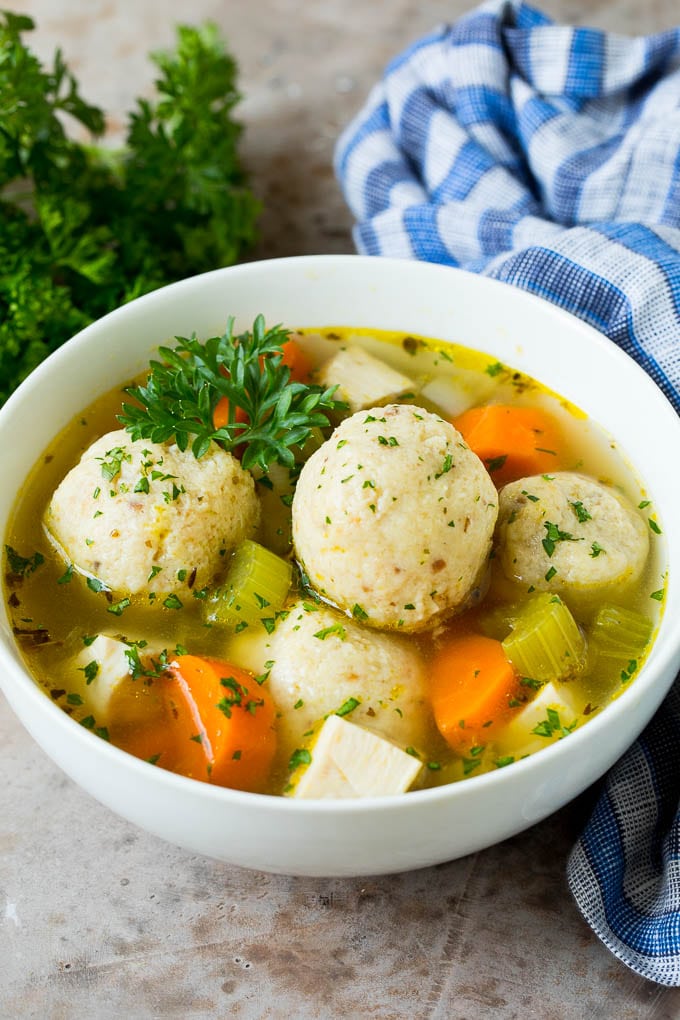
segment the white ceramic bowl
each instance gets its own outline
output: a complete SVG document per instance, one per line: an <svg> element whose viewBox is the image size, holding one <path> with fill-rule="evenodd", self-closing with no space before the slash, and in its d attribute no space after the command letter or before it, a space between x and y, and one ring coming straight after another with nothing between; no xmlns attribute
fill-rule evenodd
<svg viewBox="0 0 680 1020"><path fill-rule="evenodd" d="M635 739L661 702L680 666L680 567L680 473L669 469L669 451L680 448L680 419L647 375L607 339L558 308L506 285L448 268L421 263L354 256L314 256L253 263L205 274L168 287L128 304L85 329L39 367L0 411L3 483L0 489L0 532L4 534L13 503L28 471L52 438L91 399L146 367L151 349L177 334L215 335L223 331L228 315L235 314L237 329L247 328L261 311L269 323L302 326L350 325L399 330L454 340L480 349L533 376L577 404L614 436L645 482L664 528L669 576L664 618L655 645L638 678L616 701L571 736L510 767L451 785L390 798L335 802L311 802L242 793L189 780L142 762L100 739L69 718L33 682L22 663L3 607L0 622L0 684L12 708L38 743L71 778L114 811L149 831L190 850L247 867L282 873L329 876L375 874L411 869L459 857L509 837L554 812L605 772Z"/></svg>

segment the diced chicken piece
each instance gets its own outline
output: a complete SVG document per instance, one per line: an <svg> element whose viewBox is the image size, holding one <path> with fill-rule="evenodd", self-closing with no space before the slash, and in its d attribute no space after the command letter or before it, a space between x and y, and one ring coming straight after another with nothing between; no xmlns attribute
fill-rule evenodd
<svg viewBox="0 0 680 1020"><path fill-rule="evenodd" d="M517 760L550 744L569 733L581 714L577 707L576 689L571 685L551 682L544 685L527 706L515 715L499 736L499 745L505 753L513 755Z"/></svg>
<svg viewBox="0 0 680 1020"><path fill-rule="evenodd" d="M388 403L393 401L403 394L414 391L415 385L412 380L358 346L349 346L342 349L323 365L319 373L319 381L322 386L328 387L337 385L336 398L347 403L352 413Z"/></svg>
<svg viewBox="0 0 680 1020"><path fill-rule="evenodd" d="M352 722L401 747L426 745L431 720L424 661L418 649L396 634L382 634L329 607L302 599L290 607L287 615L279 620L266 653L258 652L256 645L241 649L233 639L230 647L234 662L258 672L269 671L269 689L280 713L278 724L279 746L283 755L289 755L306 744L308 735L328 716L335 713L347 702L359 701L352 712ZM241 639L252 628L247 628L236 640Z"/></svg>
<svg viewBox="0 0 680 1020"><path fill-rule="evenodd" d="M84 693L88 706L100 726L108 719L110 703L113 695L119 684L130 676L130 662L126 653L130 648L125 642L100 634L92 643L81 650L76 657L74 665L76 670L81 671L86 689Z"/></svg>
<svg viewBox="0 0 680 1020"><path fill-rule="evenodd" d="M293 789L292 796L299 798L339 799L391 795L405 792L413 783L423 766L417 759L390 742L336 715L331 715L325 722L312 749L312 760Z"/></svg>
<svg viewBox="0 0 680 1020"><path fill-rule="evenodd" d="M419 396L421 401L430 401L442 415L449 419L455 418L470 408L472 401L471 396L460 383L457 377L453 375L448 375L437 377L428 382L421 388Z"/></svg>

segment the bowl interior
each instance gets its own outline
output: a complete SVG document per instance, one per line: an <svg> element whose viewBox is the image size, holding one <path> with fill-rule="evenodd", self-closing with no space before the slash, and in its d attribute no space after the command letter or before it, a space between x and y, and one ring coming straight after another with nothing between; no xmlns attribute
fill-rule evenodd
<svg viewBox="0 0 680 1020"><path fill-rule="evenodd" d="M673 521L680 499L680 477L669 469L669 451L680 445L680 420L666 399L639 366L593 329L544 301L499 283L445 267L403 261L352 256L313 256L248 264L186 280L137 300L88 327L39 367L0 411L0 439L3 449L4 484L0 490L0 527L4 534L16 495L30 469L54 435L93 398L144 369L154 348L178 335L214 335L223 332L228 316L235 316L237 330L249 327L259 312L269 322L302 327L343 325L405 331L450 340L481 350L530 375L573 402L611 434L648 489L663 529L669 575L664 617L652 654L632 687L573 737L509 769L451 786L405 795L383 809L391 813L416 811L415 803L463 803L485 788L499 789L497 828L477 821L485 808L482 794L469 816L473 832L462 839L442 822L442 836L423 843L409 822L391 851L381 830L356 829L370 804L327 804L313 816L306 804L203 786L140 763L79 728L37 689L21 664L4 606L0 612L0 684L25 725L65 770L106 803L159 834L195 849L241 863L240 850L227 843L223 852L201 833L211 826L200 814L199 835L190 838L180 823L169 823L178 803L223 805L263 819L264 832L273 817L298 818L277 847L261 852L254 866L307 874L375 873L443 860L477 848L535 821L575 795L609 766L652 715L672 681L680 654L680 635L672 624L680 609L680 530ZM113 787L126 769L132 783L149 784L158 807L150 811L142 794L136 807L126 811ZM343 842L324 837L323 819L347 818L347 838L364 843L348 872L342 862ZM587 747L592 750L590 763L580 763L568 779L561 761L572 760ZM315 855L300 856L301 839L316 839ZM537 803L535 775L550 779ZM515 790L517 803L508 809L503 789ZM98 760L98 772L88 777L87 760ZM404 853L404 841L419 844L410 856ZM615 733L620 734L603 748L603 735ZM523 783L511 774L535 777ZM318 869L319 852L327 862Z"/></svg>

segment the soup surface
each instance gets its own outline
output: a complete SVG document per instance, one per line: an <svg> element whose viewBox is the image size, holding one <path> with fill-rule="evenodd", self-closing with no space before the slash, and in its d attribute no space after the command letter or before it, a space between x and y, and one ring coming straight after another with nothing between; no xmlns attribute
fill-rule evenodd
<svg viewBox="0 0 680 1020"><path fill-rule="evenodd" d="M480 352L430 339L349 327L293 332L285 342L283 362L293 383L334 389L337 406L288 449L290 462L244 467L214 444L198 458L169 439L132 439L117 420L126 394L118 387L78 413L40 459L18 501L5 542L5 595L20 648L35 679L55 703L98 736L156 765L206 781L258 792L309 797L339 797L394 793L455 781L507 766L570 735L631 683L649 648L664 599L663 532L652 501L611 438L573 406L535 381ZM215 428L248 420L248 414L214 393L209 408ZM292 441L296 422L281 418ZM282 372L277 356L268 367Z"/></svg>

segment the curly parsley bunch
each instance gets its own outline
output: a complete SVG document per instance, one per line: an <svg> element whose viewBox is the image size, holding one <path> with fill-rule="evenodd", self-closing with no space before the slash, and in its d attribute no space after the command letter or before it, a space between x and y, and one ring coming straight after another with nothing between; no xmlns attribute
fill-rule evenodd
<svg viewBox="0 0 680 1020"><path fill-rule="evenodd" d="M115 152L72 140L64 129L62 115L67 114L96 138L104 134L104 113L81 98L76 81L57 51L52 69L45 69L24 43L21 35L35 27L31 18L3 11L0 15L0 404L45 356L89 322L124 302L181 277L236 262L254 240L259 204L247 186L236 152L242 127L233 120L233 109L240 97L235 87L237 68L213 25L177 28L176 50L150 55L159 72L156 102L141 100L130 114L125 148Z"/></svg>

